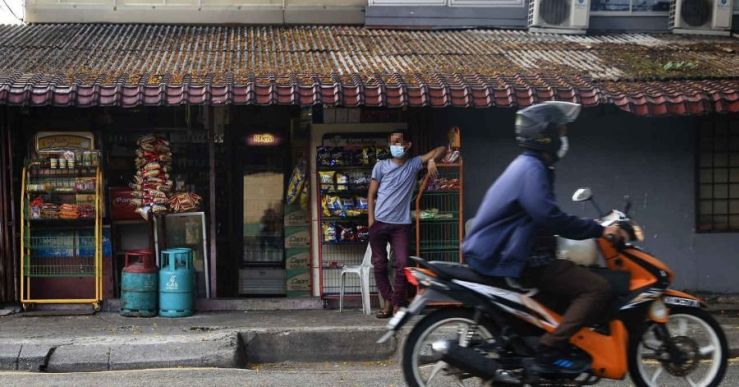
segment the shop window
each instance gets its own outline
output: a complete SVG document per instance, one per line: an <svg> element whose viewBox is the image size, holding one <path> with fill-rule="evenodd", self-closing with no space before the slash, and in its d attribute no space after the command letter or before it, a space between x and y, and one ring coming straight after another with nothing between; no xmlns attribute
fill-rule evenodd
<svg viewBox="0 0 739 387"><path fill-rule="evenodd" d="M591 12L603 12L604 14L615 13L640 13L663 12L668 12L670 7L670 0L591 0Z"/></svg>
<svg viewBox="0 0 739 387"><path fill-rule="evenodd" d="M697 231L702 232L739 232L739 120L734 117L723 117L704 122L699 129L698 140L697 169Z"/></svg>

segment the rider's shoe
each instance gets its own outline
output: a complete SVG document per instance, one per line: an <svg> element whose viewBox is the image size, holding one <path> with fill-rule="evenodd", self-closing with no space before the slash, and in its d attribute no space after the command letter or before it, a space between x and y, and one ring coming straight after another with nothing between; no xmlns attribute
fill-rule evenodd
<svg viewBox="0 0 739 387"><path fill-rule="evenodd" d="M571 374L578 374L586 371L590 368L591 358L585 353L578 349L552 347L544 345L540 345L537 350L536 358L532 366L532 371L541 374L560 374L564 373Z"/></svg>

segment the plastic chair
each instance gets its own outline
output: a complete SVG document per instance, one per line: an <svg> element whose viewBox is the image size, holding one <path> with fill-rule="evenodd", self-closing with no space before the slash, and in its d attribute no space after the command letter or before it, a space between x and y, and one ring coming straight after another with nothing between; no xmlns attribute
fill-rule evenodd
<svg viewBox="0 0 739 387"><path fill-rule="evenodd" d="M346 266L341 270L340 277L341 278L340 285L339 312L343 311L343 302L345 286L345 279L347 274L354 274L358 276L360 280L360 287L362 302L362 309L364 314L369 315L371 314L370 294L370 272L373 267L371 260L372 252L370 245L368 245L361 264L356 266ZM390 260L390 246L388 243L387 248L387 252L388 260ZM381 296L379 296L380 306L383 307L384 301Z"/></svg>

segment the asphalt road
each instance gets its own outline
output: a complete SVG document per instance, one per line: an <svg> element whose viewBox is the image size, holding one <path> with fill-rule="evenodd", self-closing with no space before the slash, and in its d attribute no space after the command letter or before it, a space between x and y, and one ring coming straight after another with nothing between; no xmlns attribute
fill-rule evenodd
<svg viewBox="0 0 739 387"><path fill-rule="evenodd" d="M251 369L211 369L193 368L102 372L92 373L46 374L13 372L0 372L0 381L3 386L102 386L205 386L209 387L220 386L359 386L363 387L386 386L404 386L400 367L394 362L366 362L364 363L307 363L270 365L255 367ZM729 370L722 386L739 386L739 359L735 359L730 362ZM621 382L601 382L598 386L624 387L633 385L627 381Z"/></svg>

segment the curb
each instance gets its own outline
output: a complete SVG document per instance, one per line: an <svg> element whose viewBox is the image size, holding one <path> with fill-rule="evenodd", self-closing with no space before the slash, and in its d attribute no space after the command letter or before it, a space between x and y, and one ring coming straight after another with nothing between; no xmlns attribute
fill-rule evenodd
<svg viewBox="0 0 739 387"><path fill-rule="evenodd" d="M18 342L0 343L0 370L13 370L39 372L78 372L186 367L244 368L251 364L291 362L324 362L398 360L401 354L402 343L411 327L407 327L383 345L375 343L385 332L385 327L338 327L267 329L247 329L198 335L126 338L113 342L107 337L95 337L75 342L39 343ZM730 347L730 357L739 357L739 326L722 324Z"/></svg>
<svg viewBox="0 0 739 387"><path fill-rule="evenodd" d="M306 330L245 331L239 333L245 347L247 364L254 363L276 363L292 361L297 362L352 361L362 361L383 360L393 357L397 351L397 341L394 337L382 344L375 343L385 332L384 328L359 329L335 328L325 328Z"/></svg>

